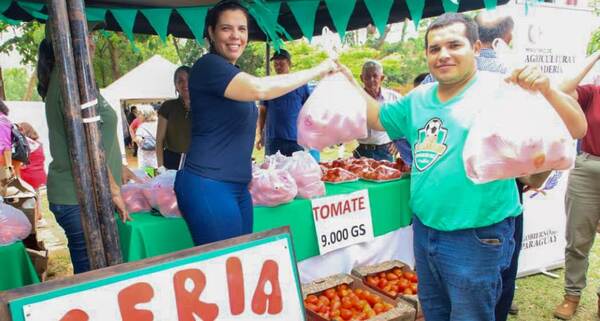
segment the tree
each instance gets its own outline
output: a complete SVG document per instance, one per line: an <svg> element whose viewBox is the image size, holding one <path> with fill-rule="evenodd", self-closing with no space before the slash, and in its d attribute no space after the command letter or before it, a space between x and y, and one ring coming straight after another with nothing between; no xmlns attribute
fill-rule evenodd
<svg viewBox="0 0 600 321"><path fill-rule="evenodd" d="M41 101L41 97L37 93L36 91L32 91L31 96L26 99L23 98L26 97L30 84L30 78L28 72L25 68L9 68L7 69L3 69L3 76L5 87L6 100L28 100Z"/></svg>

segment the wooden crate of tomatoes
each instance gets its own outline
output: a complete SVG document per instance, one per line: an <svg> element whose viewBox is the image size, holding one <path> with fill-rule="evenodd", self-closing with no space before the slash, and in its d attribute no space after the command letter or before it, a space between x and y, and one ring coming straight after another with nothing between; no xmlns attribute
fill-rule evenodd
<svg viewBox="0 0 600 321"><path fill-rule="evenodd" d="M338 274L303 285L302 290L308 321L323 321L327 320L338 321L359 321L363 320L376 321L415 321L416 311L412 305L403 301L399 302L378 293L369 288L358 278L345 274Z"/></svg>
<svg viewBox="0 0 600 321"><path fill-rule="evenodd" d="M421 311L418 300L418 279L416 274L409 266L402 262L397 260L392 260L373 265L357 267L352 270L352 275L359 278L370 288L395 300L404 300L412 304L417 311L417 317L421 315Z"/></svg>

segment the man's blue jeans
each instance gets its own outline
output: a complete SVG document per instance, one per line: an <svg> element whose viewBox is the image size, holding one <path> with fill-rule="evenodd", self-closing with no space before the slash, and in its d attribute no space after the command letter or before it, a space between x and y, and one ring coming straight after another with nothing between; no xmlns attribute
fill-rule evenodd
<svg viewBox="0 0 600 321"><path fill-rule="evenodd" d="M502 272L508 268L514 248L514 218L508 218L496 224L486 227L453 231L448 232L436 230L423 225L415 216L413 220L414 242L414 250L416 262L416 269L419 280L418 286L419 298L423 308L424 316L427 321L495 321L495 307L500 297L502 290Z"/></svg>
<svg viewBox="0 0 600 321"><path fill-rule="evenodd" d="M275 154L279 151L282 154L286 156L292 156L293 152L305 150L296 141L281 139L266 139L265 150L266 155L271 155Z"/></svg>
<svg viewBox="0 0 600 321"><path fill-rule="evenodd" d="M81 221L81 211L79 205L63 205L50 203L49 208L53 213L58 223L64 230L68 240L68 246L75 274L86 272L90 270L90 265L86 245L84 233Z"/></svg>

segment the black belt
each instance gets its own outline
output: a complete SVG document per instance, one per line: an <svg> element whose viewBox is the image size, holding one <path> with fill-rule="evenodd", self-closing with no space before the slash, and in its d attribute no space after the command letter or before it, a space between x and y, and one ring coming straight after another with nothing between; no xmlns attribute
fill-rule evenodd
<svg viewBox="0 0 600 321"><path fill-rule="evenodd" d="M388 150L389 146L391 143L392 142L384 144L379 145L371 144L359 144L359 148L366 150Z"/></svg>

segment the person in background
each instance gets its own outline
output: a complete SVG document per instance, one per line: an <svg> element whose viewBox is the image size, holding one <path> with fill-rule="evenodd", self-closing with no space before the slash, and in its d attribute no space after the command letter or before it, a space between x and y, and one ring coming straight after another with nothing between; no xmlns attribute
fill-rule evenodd
<svg viewBox="0 0 600 321"><path fill-rule="evenodd" d="M138 147L137 158L138 156L138 168L142 169L153 168L151 169L157 168L156 137L158 123L157 118L157 113L151 105L142 105L138 113L142 120L142 123L137 128L135 133L134 140Z"/></svg>
<svg viewBox="0 0 600 321"><path fill-rule="evenodd" d="M4 176L9 177L16 175L18 176L21 163L12 159L12 123L8 117L9 109L4 102L0 99L0 151L2 152L2 156L0 158L0 166L4 172Z"/></svg>
<svg viewBox="0 0 600 321"><path fill-rule="evenodd" d="M585 113L588 125L588 131L581 141L581 153L576 157L575 167L569 172L567 191L565 199L565 208L567 217L566 230L565 267L565 295L563 301L554 309L554 316L561 319L568 320L572 318L577 310L583 290L587 284L586 276L589 264L590 250L594 242L597 227L600 222L600 85L591 84L585 85L580 85L581 82L590 71L600 60L600 49L585 59L583 66L573 76L567 76L561 85L561 90L578 100ZM597 288L597 314L600 318L600 288Z"/></svg>
<svg viewBox="0 0 600 321"><path fill-rule="evenodd" d="M139 111L136 111L135 115L136 115L135 119L133 119L129 126L129 130L130 136L134 138L136 134L137 129L141 124L143 121L143 117ZM132 139L132 143L133 157L137 157L138 148L137 144L134 139Z"/></svg>
<svg viewBox="0 0 600 321"><path fill-rule="evenodd" d="M137 119L137 106L133 105L135 106L131 106L129 112L127 116L127 121L128 125L132 125L131 124L136 117Z"/></svg>
<svg viewBox="0 0 600 321"><path fill-rule="evenodd" d="M165 101L161 106L158 112L158 128L156 134L156 156L159 172L169 169L175 170L179 169L182 154L187 152L189 146L191 133L190 110L190 102L188 84L190 69L188 66L179 66L174 73L174 83L179 98Z"/></svg>
<svg viewBox="0 0 600 321"><path fill-rule="evenodd" d="M260 150L264 144L265 150L265 155L272 155L279 151L282 155L291 156L294 152L304 150L304 148L297 143L297 121L300 110L310 95L309 86L305 84L284 95L271 100L262 101L259 106L259 110L256 148ZM274 53L270 60L272 61L276 74L281 75L289 74L292 65L291 56L288 51L280 48L279 52Z"/></svg>
<svg viewBox="0 0 600 321"><path fill-rule="evenodd" d="M251 155L255 140L258 112L255 101L273 100L301 87L311 80L337 70L336 63L328 60L311 69L292 73L259 78L241 71L235 64L244 51L248 42L249 18L247 10L237 1L220 1L207 14L205 31L210 44L210 51L195 62L190 75L189 83L192 123L191 141L183 169L177 172L175 187L178 205L187 224L196 245L206 244L252 232L253 218L252 200L248 188L251 178Z"/></svg>
<svg viewBox="0 0 600 321"><path fill-rule="evenodd" d="M349 69L343 68L344 72L367 101L367 122L369 128L387 131L391 138L406 137L415 147L415 160L412 164L410 206L413 213L413 243L418 279L418 292L425 319L429 321L495 320L495 308L502 291L502 273L509 267L514 247L514 217L522 213L515 181L510 179L494 181L486 184L474 184L465 173L462 154L470 123L478 110L471 109L468 113L456 112L466 107L468 93L482 90L484 81L503 81L502 77L477 71L475 58L480 49L477 25L467 16L457 13L446 13L433 20L425 33L425 52L429 70L439 82L420 86L396 102L381 106L354 81ZM527 66L513 70L509 80L525 90L540 92L561 118L574 138L584 136L587 127L583 113L575 100L556 89L538 67ZM443 133L442 142L426 139L425 131Z"/></svg>
<svg viewBox="0 0 600 321"><path fill-rule="evenodd" d="M369 129L367 138L363 139L358 139L359 144L353 152L353 156L357 158L366 157L378 160L386 160L393 161L394 155L398 152L396 145L392 143L386 132ZM381 86L385 77L383 67L379 62L372 60L368 60L363 64L360 78L363 84L365 91L373 98L382 103L393 102L399 99L401 95L394 91Z"/></svg>
<svg viewBox="0 0 600 321"><path fill-rule="evenodd" d="M22 122L18 124L19 129L27 138L30 150L29 159L29 164L23 164L21 167L21 178L26 182L33 187L37 195L36 212L36 219L41 220L41 200L39 191L41 187L46 185L47 177L45 169L45 158L43 146L39 139L39 135L29 123L25 122Z"/></svg>
<svg viewBox="0 0 600 321"><path fill-rule="evenodd" d="M46 28L47 36L40 44L38 52L37 74L38 78L38 92L45 103L46 119L49 131L49 144L52 161L49 166L47 181L47 195L50 208L59 224L65 231L75 274L88 271L90 268L83 228L81 222L81 211L77 197L75 181L73 175L65 119L61 88L64 84L60 80L59 70L55 66L55 61L49 34L51 28ZM122 164L117 134L117 115L104 98L98 93L98 102L96 110L101 119L100 131L109 175L110 189L115 209L123 221L131 220L120 193L120 185L122 180L135 179L135 175ZM87 39L90 56L94 54L95 46L90 32ZM89 30L94 30L92 25Z"/></svg>
<svg viewBox="0 0 600 321"><path fill-rule="evenodd" d="M422 73L418 75L417 75L413 81L413 88L415 88L419 86L425 79L429 73Z"/></svg>

